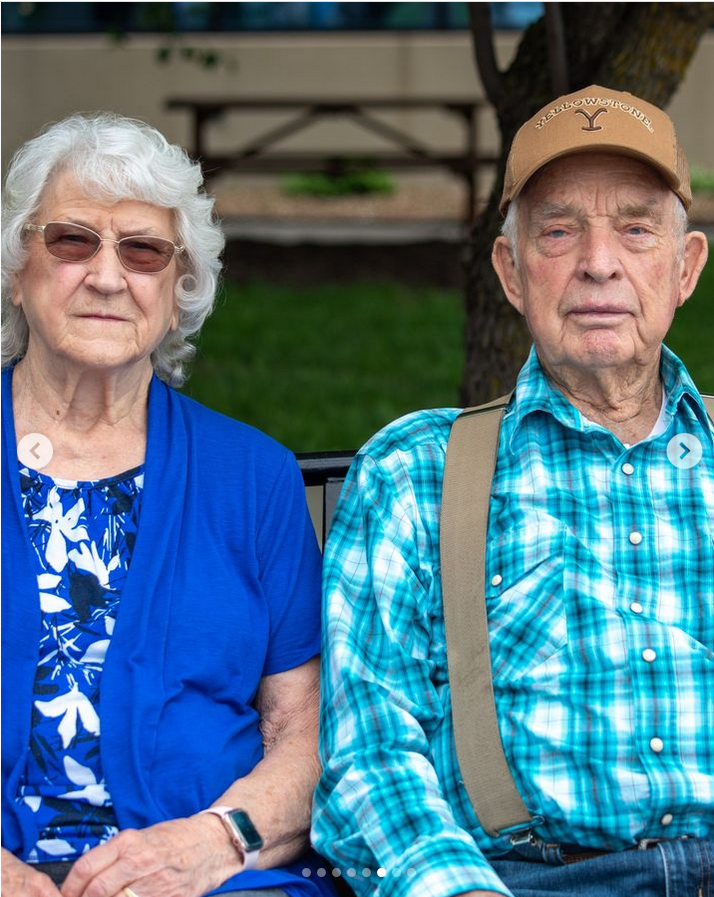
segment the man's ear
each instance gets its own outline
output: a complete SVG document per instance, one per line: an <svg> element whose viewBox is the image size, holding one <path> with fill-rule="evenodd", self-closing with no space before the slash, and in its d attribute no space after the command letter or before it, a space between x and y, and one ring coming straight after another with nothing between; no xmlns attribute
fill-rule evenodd
<svg viewBox="0 0 714 897"><path fill-rule="evenodd" d="M681 266L679 289L679 295L677 307L683 305L693 292L706 263L708 255L708 242L704 233L697 231L693 231L685 234L685 248Z"/></svg>
<svg viewBox="0 0 714 897"><path fill-rule="evenodd" d="M523 288L521 277L516 264L514 252L508 239L501 235L496 238L492 252L492 264L508 300L516 309L519 313L524 314Z"/></svg>

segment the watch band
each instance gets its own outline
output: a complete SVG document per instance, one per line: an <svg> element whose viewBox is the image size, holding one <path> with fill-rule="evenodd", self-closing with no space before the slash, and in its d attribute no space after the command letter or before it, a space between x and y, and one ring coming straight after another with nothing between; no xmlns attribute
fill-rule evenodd
<svg viewBox="0 0 714 897"><path fill-rule="evenodd" d="M252 849L246 843L239 835L239 831L228 817L238 809L230 806L213 806L200 811L198 815L207 814L217 815L221 820L230 837L232 843L241 856L243 863L243 869L251 869L256 866L262 845L262 839L260 839L260 845Z"/></svg>

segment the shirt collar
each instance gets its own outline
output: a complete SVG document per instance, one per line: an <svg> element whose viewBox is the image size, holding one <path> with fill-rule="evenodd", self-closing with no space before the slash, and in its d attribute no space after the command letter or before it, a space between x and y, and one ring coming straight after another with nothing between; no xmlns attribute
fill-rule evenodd
<svg viewBox="0 0 714 897"><path fill-rule="evenodd" d="M693 409L706 431L710 431L708 416L700 395L688 371L682 361L669 349L663 344L662 349L660 371L667 398L665 411L671 419L683 398L692 409Z"/></svg>
<svg viewBox="0 0 714 897"><path fill-rule="evenodd" d="M515 435L526 416L539 411L548 413L566 427L582 431L597 425L591 423L565 397L550 381L543 368L533 345L518 377L514 397L507 411L509 420L508 448L512 449ZM706 412L699 393L682 361L663 344L661 350L660 373L666 396L665 413L671 420L683 399L692 408L707 432L711 433Z"/></svg>

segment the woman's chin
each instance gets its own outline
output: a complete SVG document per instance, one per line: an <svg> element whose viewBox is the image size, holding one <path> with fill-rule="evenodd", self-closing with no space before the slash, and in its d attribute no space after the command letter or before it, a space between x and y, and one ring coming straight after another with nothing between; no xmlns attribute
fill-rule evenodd
<svg viewBox="0 0 714 897"><path fill-rule="evenodd" d="M119 346L111 342L93 341L89 344L77 346L65 351L60 351L56 354L65 360L67 364L80 368L92 369L99 372L130 367L149 357L137 352L135 347Z"/></svg>

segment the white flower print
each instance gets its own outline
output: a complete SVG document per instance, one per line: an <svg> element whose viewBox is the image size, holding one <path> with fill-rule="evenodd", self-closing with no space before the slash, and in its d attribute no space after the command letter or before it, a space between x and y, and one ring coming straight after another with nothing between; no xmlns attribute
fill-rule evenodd
<svg viewBox="0 0 714 897"><path fill-rule="evenodd" d="M36 846L39 849L52 856L65 856L74 852L73 846L66 841L61 839L39 839Z"/></svg>
<svg viewBox="0 0 714 897"><path fill-rule="evenodd" d="M142 485L133 476L119 482L52 482L43 476L28 477L22 481L23 499L36 561L35 571L41 611L40 652L33 699L33 726L27 758L24 783L18 789L18 797L33 816L36 842L28 851L28 860L43 861L75 858L117 834L115 817L102 770L100 754L99 683L136 537ZM56 771L49 789L43 771L49 767ZM66 806L66 813L58 813L58 801Z"/></svg>
<svg viewBox="0 0 714 897"><path fill-rule="evenodd" d="M87 696L80 692L76 682L73 683L70 691L48 701L35 700L35 705L42 715L46 717L64 717L57 728L62 740L63 748L67 748L77 734L77 721L79 717L84 728L92 734L98 735L100 731L99 717Z"/></svg>
<svg viewBox="0 0 714 897"><path fill-rule="evenodd" d="M110 639L105 639L96 641L90 645L82 657L80 662L87 665L94 666L101 669L110 643Z"/></svg>
<svg viewBox="0 0 714 897"><path fill-rule="evenodd" d="M49 522L51 526L50 534L47 544L45 554L47 560L54 570L59 571L65 568L68 558L65 539L75 543L89 538L85 526L77 526L77 522L85 508L84 499L80 498L75 505L63 514L59 490L54 486L49 495L47 505L35 514L33 520L41 520Z"/></svg>
<svg viewBox="0 0 714 897"><path fill-rule="evenodd" d="M40 590L39 594L42 612L45 614L57 613L71 609L71 604L51 591L44 591L55 589L61 582L62 576L50 573L42 573L37 576L38 586Z"/></svg>
<svg viewBox="0 0 714 897"><path fill-rule="evenodd" d="M40 590L48 590L55 589L61 582L63 578L59 575L45 572L40 574L37 576L38 586Z"/></svg>
<svg viewBox="0 0 714 897"><path fill-rule="evenodd" d="M117 553L112 558L107 566L99 555L95 541L81 543L79 549L72 549L68 554L69 559L74 563L77 568L95 575L102 586L106 588L109 586L109 574L119 567L121 559Z"/></svg>
<svg viewBox="0 0 714 897"><path fill-rule="evenodd" d="M41 607L42 612L46 614L58 613L67 610L71 608L71 604L65 600L51 593L40 592L39 594Z"/></svg>
<svg viewBox="0 0 714 897"><path fill-rule="evenodd" d="M94 806L103 806L110 801L104 782L97 782L96 778L91 769L80 764L69 756L65 756L63 761L66 775L69 781L82 787L77 790L69 791L59 796L62 798L83 800Z"/></svg>

